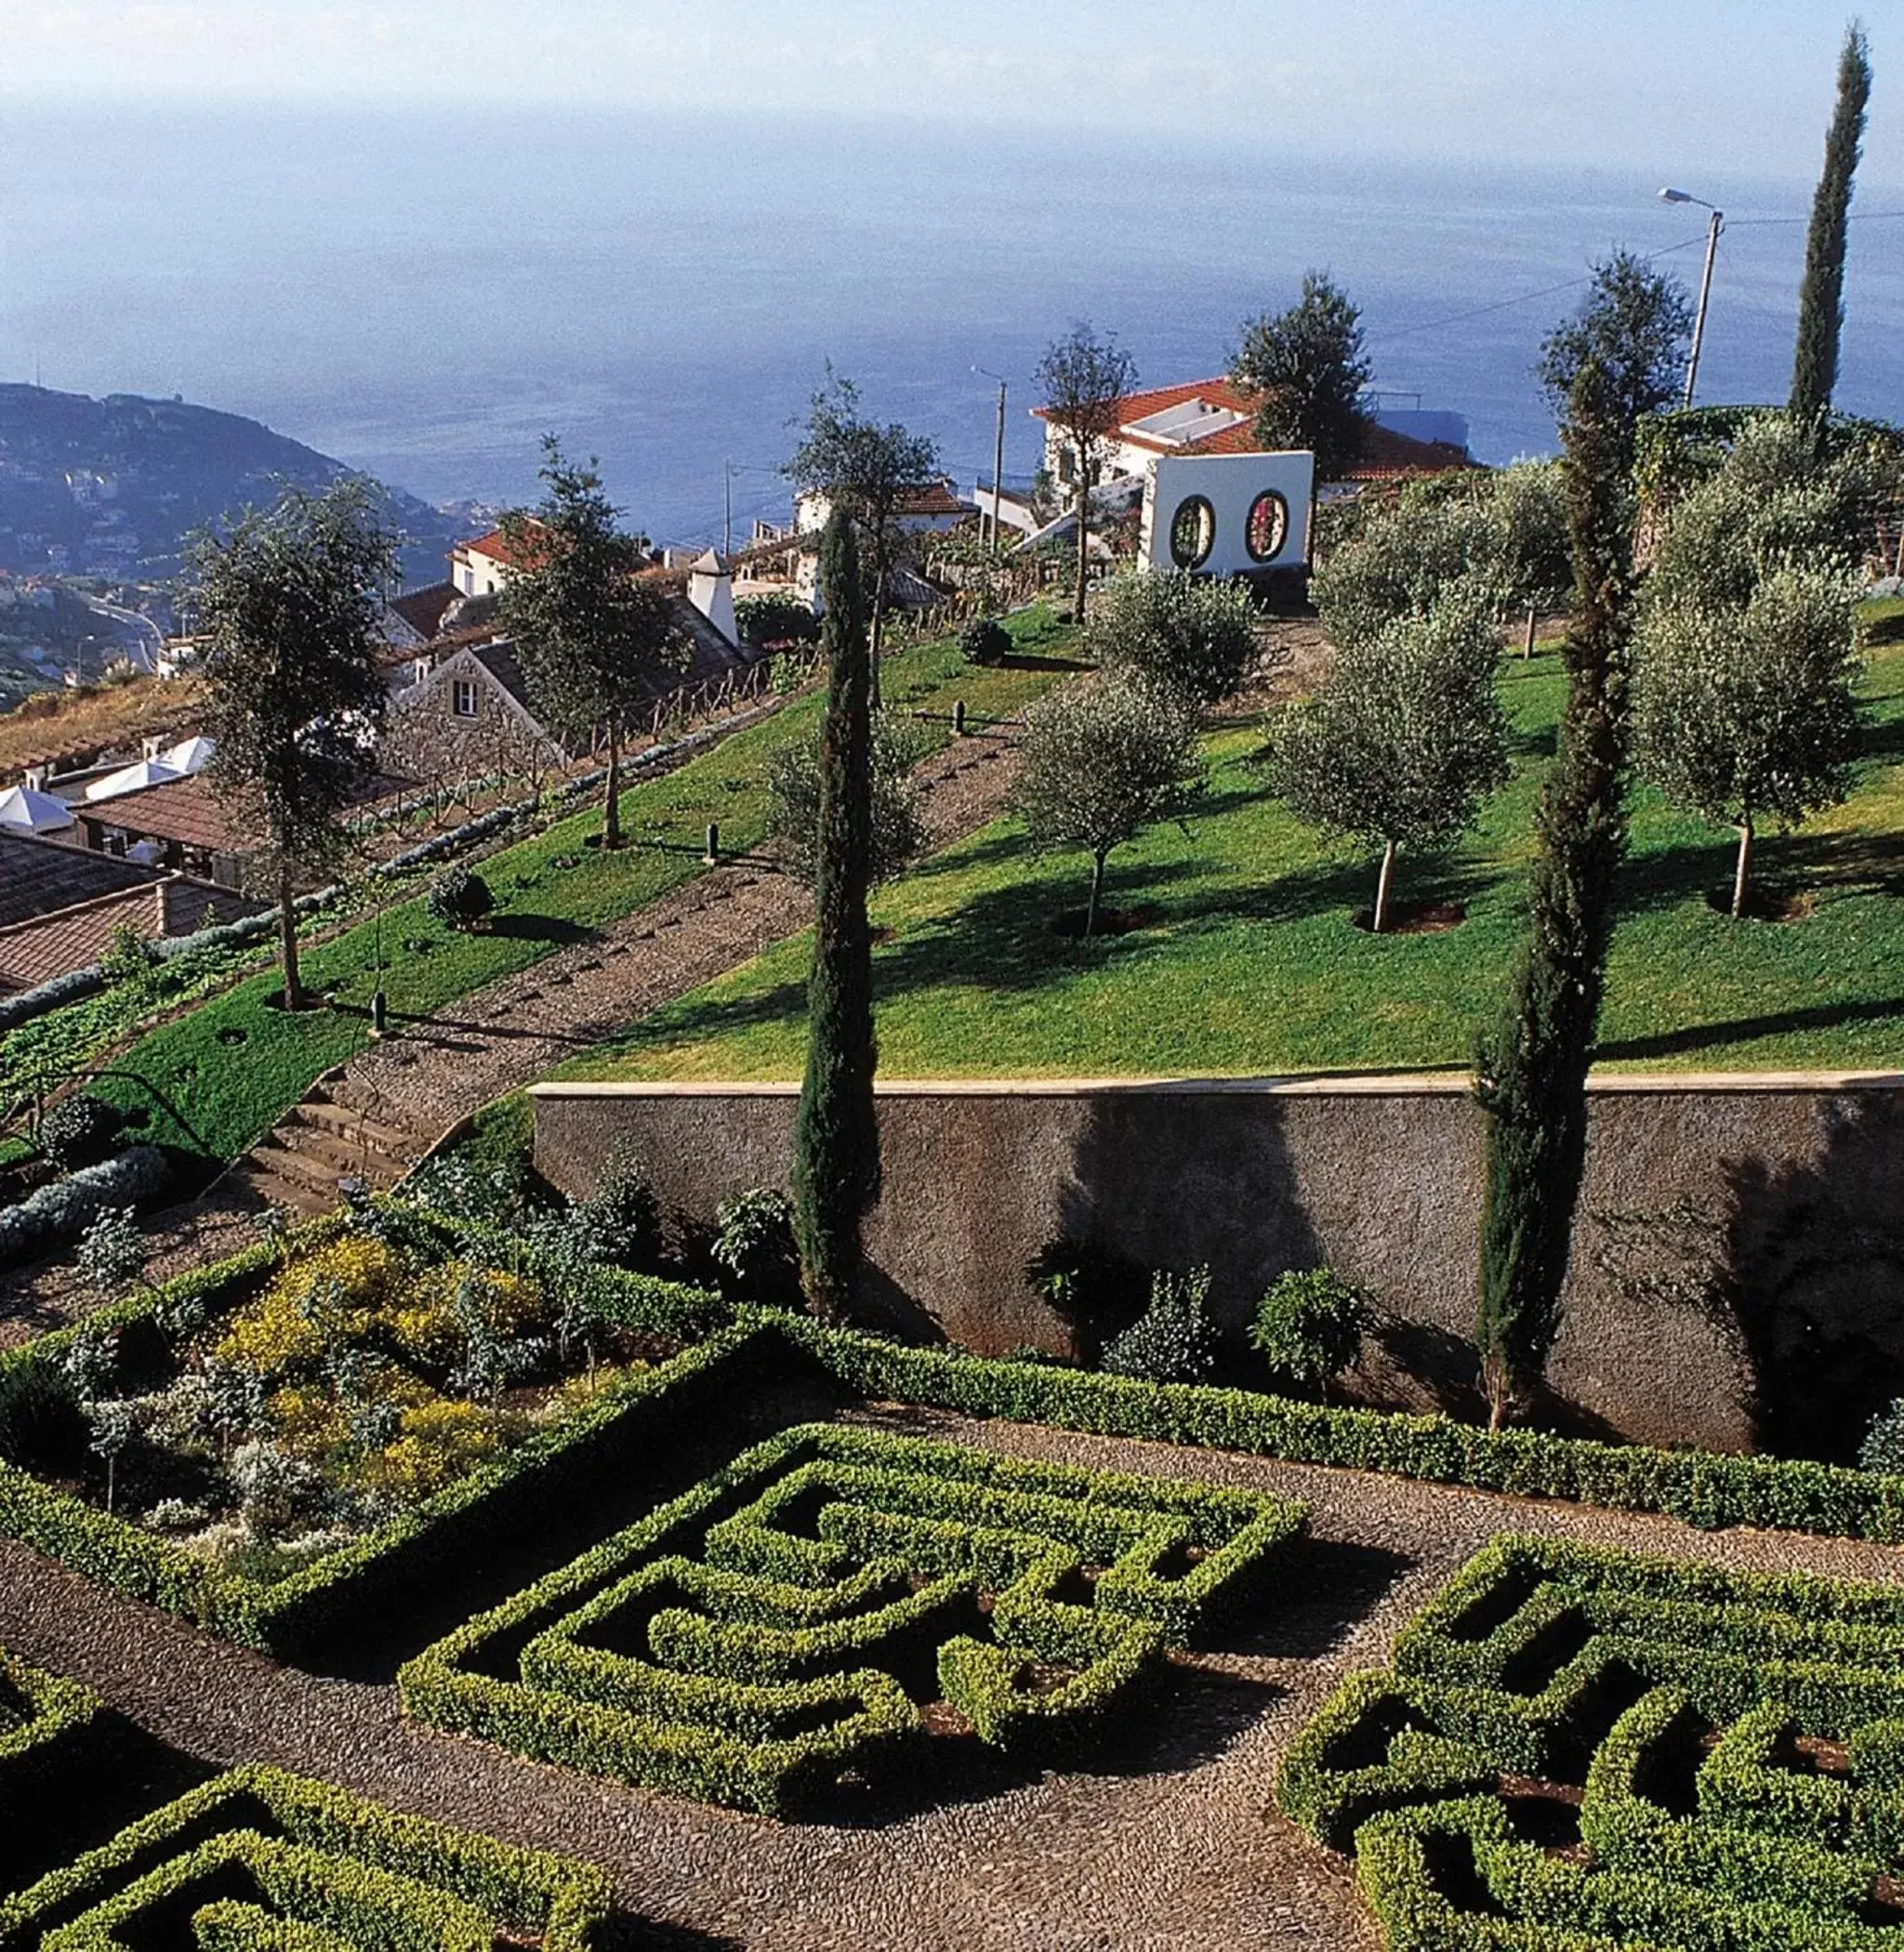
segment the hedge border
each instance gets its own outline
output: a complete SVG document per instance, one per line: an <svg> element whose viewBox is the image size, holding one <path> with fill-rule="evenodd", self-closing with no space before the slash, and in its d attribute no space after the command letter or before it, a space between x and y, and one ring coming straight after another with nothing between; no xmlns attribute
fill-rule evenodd
<svg viewBox="0 0 1904 1952"><path fill-rule="evenodd" d="M221 1774L134 1823L114 1839L0 1903L0 1949L44 1945L87 1952L117 1944L107 1926L215 1861L251 1860L260 1848L298 1853L292 1873L324 1866L334 1879L382 1887L391 1879L439 1886L445 1902L418 1924L454 1927L471 1908L502 1924L524 1924L541 1933L544 1952L590 1952L614 1906L608 1874L584 1862L516 1846L386 1808L329 1786L259 1764ZM241 1934L223 1943L264 1945L254 1920L224 1919ZM395 1948L418 1942L415 1934L362 1943ZM353 1880L352 1865L371 1875Z"/></svg>
<svg viewBox="0 0 1904 1952"><path fill-rule="evenodd" d="M28 1712L19 1726L0 1729L0 1809L12 1798L22 1795L58 1767L65 1753L93 1730L103 1709L100 1700L79 1683L46 1671L0 1648L0 1682L21 1700Z"/></svg>

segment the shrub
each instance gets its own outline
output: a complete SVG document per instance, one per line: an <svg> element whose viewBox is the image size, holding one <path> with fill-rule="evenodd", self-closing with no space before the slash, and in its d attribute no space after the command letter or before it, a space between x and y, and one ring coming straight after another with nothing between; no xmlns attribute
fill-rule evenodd
<svg viewBox="0 0 1904 1952"><path fill-rule="evenodd" d="M1868 1471L1904 1475L1904 1397L1899 1397L1873 1418L1861 1443L1858 1457L1860 1467Z"/></svg>
<svg viewBox="0 0 1904 1952"><path fill-rule="evenodd" d="M144 1271L148 1250L131 1207L108 1207L99 1212L82 1235L75 1262L85 1279L103 1299L114 1299L139 1281Z"/></svg>
<svg viewBox="0 0 1904 1952"><path fill-rule="evenodd" d="M39 1129L39 1149L57 1167L68 1172L100 1162L110 1152L123 1127L124 1115L118 1107L86 1091L73 1091L47 1110Z"/></svg>
<svg viewBox="0 0 1904 1952"><path fill-rule="evenodd" d="M431 887L425 905L433 920L455 930L468 930L491 913L495 905L493 893L483 877L464 866L455 865L443 873Z"/></svg>
<svg viewBox="0 0 1904 1952"><path fill-rule="evenodd" d="M140 1145L96 1165L86 1167L37 1190L23 1202L0 1210L0 1260L20 1260L77 1238L100 1211L148 1198L164 1188L170 1175L164 1155L155 1146Z"/></svg>
<svg viewBox="0 0 1904 1952"><path fill-rule="evenodd" d="M1300 1388L1323 1388L1354 1361L1368 1313L1366 1292L1325 1268L1289 1272L1278 1277L1258 1304L1250 1330L1250 1341L1273 1372Z"/></svg>
<svg viewBox="0 0 1904 1952"><path fill-rule="evenodd" d="M752 646L787 643L812 644L819 641L820 618L809 604L791 597L776 594L744 597L734 603L735 623L741 643Z"/></svg>
<svg viewBox="0 0 1904 1952"><path fill-rule="evenodd" d="M653 1270L661 1259L662 1228L658 1203L631 1150L618 1142L610 1154L595 1191L573 1207L573 1225L581 1236L583 1253L591 1260L633 1271Z"/></svg>
<svg viewBox="0 0 1904 1952"><path fill-rule="evenodd" d="M1200 1381L1215 1365L1219 1336L1205 1308L1211 1280L1207 1265L1181 1273L1160 1269L1153 1276L1150 1302L1140 1319L1108 1343L1103 1352L1102 1366L1112 1373L1156 1382L1183 1383Z"/></svg>
<svg viewBox="0 0 1904 1952"><path fill-rule="evenodd" d="M54 1362L27 1360L0 1369L0 1460L32 1470L58 1472L71 1470L86 1453L87 1433L76 1393L63 1366Z"/></svg>
<svg viewBox="0 0 1904 1952"><path fill-rule="evenodd" d="M961 654L971 664L985 666L999 666L1012 652L1012 640L1008 630L993 618L978 617L966 624L960 633L959 642Z"/></svg>
<svg viewBox="0 0 1904 1952"><path fill-rule="evenodd" d="M793 1231L793 1207L787 1196L766 1189L752 1189L722 1200L716 1212L717 1233L708 1253L735 1298L771 1304L799 1305L799 1266Z"/></svg>
<svg viewBox="0 0 1904 1952"><path fill-rule="evenodd" d="M874 883L887 881L902 872L925 847L927 838L910 771L922 755L925 742L921 729L890 711L878 716L872 729L871 878ZM818 866L818 826L821 788L820 740L817 730L813 737L778 745L769 758L770 832L780 842L792 873L808 887L813 887Z"/></svg>

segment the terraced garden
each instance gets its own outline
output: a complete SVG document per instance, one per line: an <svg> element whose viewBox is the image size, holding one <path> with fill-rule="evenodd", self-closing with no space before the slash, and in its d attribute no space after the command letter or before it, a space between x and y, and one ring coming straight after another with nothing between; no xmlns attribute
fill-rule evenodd
<svg viewBox="0 0 1904 1952"><path fill-rule="evenodd" d="M1083 859L1036 856L1017 819L998 820L877 895L874 971L882 1074L895 1077L1250 1075L1467 1065L1475 1030L1496 1007L1519 942L1533 807L1552 749L1563 690L1555 657L1503 664L1501 689L1516 732L1514 778L1488 802L1475 834L1444 856L1400 862L1396 900L1426 926L1377 937L1366 929L1375 862L1326 845L1268 794L1250 757L1263 742L1259 726L1232 727L1206 741L1210 791L1184 826L1162 824L1112 855L1106 899L1135 925L1092 943L1064 938L1053 925L1083 899ZM1761 886L1781 917L1734 921L1713 903L1726 886L1733 838L1669 809L1650 788L1636 793L1601 1030L1600 1061L1616 1069L1897 1068L1904 1065L1904 913L1897 864L1904 855L1904 642L1874 645L1866 676L1867 744L1849 801L1760 845ZM664 1009L562 1071L568 1077L796 1079L803 1053L806 937L795 937Z"/></svg>

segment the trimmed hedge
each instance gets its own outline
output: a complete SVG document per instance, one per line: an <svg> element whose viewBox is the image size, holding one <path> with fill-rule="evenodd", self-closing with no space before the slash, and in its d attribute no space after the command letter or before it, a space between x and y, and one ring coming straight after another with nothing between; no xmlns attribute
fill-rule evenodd
<svg viewBox="0 0 1904 1952"><path fill-rule="evenodd" d="M1085 1742L1170 1643L1189 1640L1212 1610L1235 1599L1303 1521L1301 1506L1237 1490L1027 1462L867 1430L809 1424L771 1438L640 1522L456 1630L399 1671L404 1712L433 1726L493 1740L540 1760L774 1815L800 1811L850 1768L862 1773L924 1738L916 1702L944 1697L994 1745L1050 1756Z"/></svg>
<svg viewBox="0 0 1904 1952"><path fill-rule="evenodd" d="M1875 1923L1879 1882L1904 1863L1904 1588L1737 1572L1510 1535L1477 1554L1413 1619L1396 1642L1393 1672L1352 1676L1289 1748L1276 1782L1279 1807L1323 1842L1355 1854L1360 1881L1394 1948L1580 1947L1635 1943L1696 1952L1861 1952L1895 1943L1897 1928ZM1521 1823L1505 1777L1581 1784L1577 1817L1585 1862L1554 1856ZM1813 1765L1805 1745L1841 1752L1844 1761Z"/></svg>
<svg viewBox="0 0 1904 1952"><path fill-rule="evenodd" d="M1156 1385L1110 1375L909 1347L788 1316L776 1316L785 1333L813 1352L833 1373L870 1395L1112 1436L1239 1451L1289 1461L1382 1472L1508 1494L1671 1515L1706 1528L1745 1525L1904 1542L1904 1479L1805 1460L1616 1444L1526 1430L1490 1431L1443 1418L1320 1405L1248 1391L1188 1384Z"/></svg>
<svg viewBox="0 0 1904 1952"><path fill-rule="evenodd" d="M428 1945L453 1952L488 1952L496 1943L535 1937L545 1952L586 1952L599 1945L613 1905L609 1879L590 1865L504 1844L371 1804L338 1789L264 1767L250 1767L218 1776L131 1826L112 1840L0 1904L0 1948L97 1952L145 1942L161 1919L185 1924L203 1946L335 1951L342 1944L368 1952L412 1952Z"/></svg>
<svg viewBox="0 0 1904 1952"><path fill-rule="evenodd" d="M101 1708L97 1698L78 1683L46 1673L0 1649L0 1812L16 1799L22 1799L60 1769L78 1743L93 1729Z"/></svg>

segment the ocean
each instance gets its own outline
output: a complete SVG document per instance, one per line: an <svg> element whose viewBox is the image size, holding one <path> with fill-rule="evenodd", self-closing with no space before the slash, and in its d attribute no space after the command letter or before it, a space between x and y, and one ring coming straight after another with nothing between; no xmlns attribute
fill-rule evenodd
<svg viewBox="0 0 1904 1952"><path fill-rule="evenodd" d="M1205 147L1124 136L691 115L138 105L28 108L0 108L0 377L86 392L172 394L254 417L436 502L533 500L543 433L593 456L628 521L668 542L719 540L728 481L736 534L787 509L780 467L826 363L859 384L866 411L937 437L947 467L967 486L991 464L995 372L1009 379L1007 475L1030 471L1039 452L1030 377L1043 347L1080 318L1117 334L1152 386L1221 371L1246 319L1290 303L1305 268L1327 268L1361 308L1377 383L1394 402L1464 413L1477 456L1493 462L1553 448L1552 417L1529 373L1542 333L1577 302L1590 263L1617 244L1652 253L1697 284L1705 212L1659 203L1659 179L1606 168L1435 166L1328 152L1327 132L1266 126L1260 143ZM1684 184L1739 218L1721 240L1701 374L1704 402L1783 398L1811 182L1700 178ZM1854 224L1839 404L1889 417L1904 412L1904 223ZM1904 210L1904 193L1860 182L1858 211Z"/></svg>

